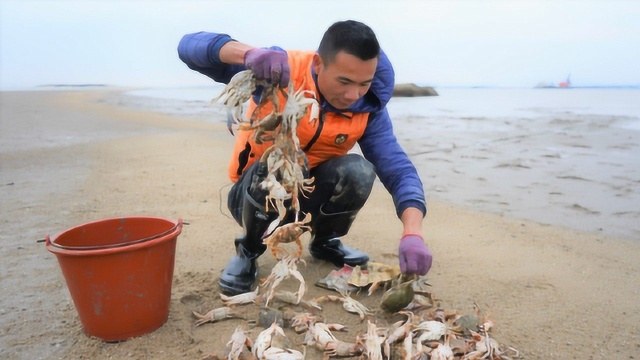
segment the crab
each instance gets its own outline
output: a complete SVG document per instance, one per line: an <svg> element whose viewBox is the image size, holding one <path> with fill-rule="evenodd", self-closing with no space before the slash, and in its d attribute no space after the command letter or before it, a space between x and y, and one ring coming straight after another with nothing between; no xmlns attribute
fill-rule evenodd
<svg viewBox="0 0 640 360"><path fill-rule="evenodd" d="M261 183L261 188L269 190L269 196L275 200L281 200L292 199L291 207L298 213L300 209L298 198L300 194L306 197L305 193L311 193L315 188L313 184L315 178L306 178L304 170L307 160L306 155L293 140L295 133L279 131L276 135L274 144L268 148L260 158L260 162L267 164L268 173L273 175L273 177L269 177ZM279 209L281 217L284 213Z"/></svg>
<svg viewBox="0 0 640 360"><path fill-rule="evenodd" d="M225 305L239 305L251 303L255 302L257 298L259 288L257 288L253 291L244 293L232 296L228 296L220 292L220 297Z"/></svg>
<svg viewBox="0 0 640 360"><path fill-rule="evenodd" d="M410 332L406 334L401 346L400 349L404 354L403 359L414 359L416 354L414 354L413 340L413 336L411 332Z"/></svg>
<svg viewBox="0 0 640 360"><path fill-rule="evenodd" d="M290 223L277 227L269 236L263 239L263 243L268 246L272 255L277 259L280 258L280 254L290 255L286 250L281 248L279 244L284 243L297 242L298 250L295 254L294 258L300 258L303 250L300 238L306 231L310 231L311 227L305 224L311 223L311 214L308 212L303 220Z"/></svg>
<svg viewBox="0 0 640 360"><path fill-rule="evenodd" d="M229 307L221 307L212 310L203 315L193 310L193 315L198 319L195 323L195 326L199 326L205 323L210 322L215 322L238 317L236 313Z"/></svg>
<svg viewBox="0 0 640 360"><path fill-rule="evenodd" d="M325 323L319 322L314 322L310 324L309 323L307 332L305 333L304 342L305 345L315 346L319 349L322 350L327 347L327 344L331 341L338 340L331 331L331 327Z"/></svg>
<svg viewBox="0 0 640 360"><path fill-rule="evenodd" d="M251 116L250 124L241 125L241 129L250 130L255 130L253 135L256 142L261 143L267 140L273 140L273 144L264 152L259 161L267 164L268 175L260 184L261 188L268 191L265 207L268 209L270 205L278 211L278 225L285 218L287 210L284 201L291 199L291 206L295 211L297 223L300 207L298 196L314 190L313 179L306 179L304 169L307 162L306 154L300 148L300 143L296 133L299 120L306 115L308 106L312 107L311 119L317 119L318 109L318 104L314 97L309 98L305 95L314 93L308 90L301 90L295 91L293 84L289 84L289 92L279 89L286 101L281 113L279 111L279 97L275 94L277 90L272 85L264 87L261 100ZM268 112L266 116L259 120L255 119L264 112Z"/></svg>
<svg viewBox="0 0 640 360"><path fill-rule="evenodd" d="M319 116L319 104L315 97L314 92L309 90L300 90L296 91L290 83L288 92L281 90L286 100L284 108L282 112L282 123L283 131L290 132L294 135L293 139L297 147L299 147L299 141L295 132L299 120L307 114L308 107L311 106L309 122L314 122L318 120ZM311 95L311 97L307 97L307 95Z"/></svg>
<svg viewBox="0 0 640 360"><path fill-rule="evenodd" d="M506 360L510 359L504 352L500 350L498 342L494 339L489 337L488 333L484 330L484 336L471 330L472 337L475 344L475 350L465 355L462 359L465 360L476 360L480 359L497 360ZM513 351L517 353L516 349L508 349Z"/></svg>
<svg viewBox="0 0 640 360"><path fill-rule="evenodd" d="M299 351L292 349L286 348L288 349L283 349L275 347L270 347L263 352L263 357L260 359L271 360L305 360L305 354Z"/></svg>
<svg viewBox="0 0 640 360"><path fill-rule="evenodd" d="M259 104L256 107L251 114L249 123L240 125L240 130L255 130L253 137L257 144L261 144L265 142L274 140L273 132L278 128L282 121L282 115L278 112L279 104L278 92L276 90L276 86L272 84L264 86L263 87Z"/></svg>
<svg viewBox="0 0 640 360"><path fill-rule="evenodd" d="M271 84L264 85L261 96L260 102L254 110L250 118L250 124L240 126L244 129L255 129L254 138L259 144L265 141L273 140L274 136L269 134L275 131L282 124L283 128L280 132L287 132L293 135L294 142L298 148L299 146L295 132L298 121L306 115L308 107L311 106L310 122L316 122L319 116L319 105L316 99L313 91L300 89L296 91L293 82L288 85L289 92L282 89L278 92L278 87ZM278 94L279 92L285 100L284 107L280 113L280 101Z"/></svg>
<svg viewBox="0 0 640 360"><path fill-rule="evenodd" d="M430 360L453 360L454 356L453 351L450 346L448 337L446 337L445 343L437 343L437 347L430 352Z"/></svg>
<svg viewBox="0 0 640 360"><path fill-rule="evenodd" d="M372 314L371 310L364 305L358 301L350 297L350 293L341 293L341 296L330 295L326 295L315 299L318 303L326 301L338 301L342 302L343 308L348 312L358 314L360 318L360 320L364 320L365 316Z"/></svg>
<svg viewBox="0 0 640 360"><path fill-rule="evenodd" d="M260 187L268 192L266 199L265 209L269 212L269 205L276 208L279 215L277 225L285 218L287 211L286 207L284 202L292 197L277 179L273 173L269 173L265 179L260 183Z"/></svg>
<svg viewBox="0 0 640 360"><path fill-rule="evenodd" d="M251 340L246 335L245 330L241 327L237 327L231 337L231 339L226 345L230 348L228 356L228 360L235 360L239 359L241 354L245 347L250 351L253 345Z"/></svg>
<svg viewBox="0 0 640 360"><path fill-rule="evenodd" d="M383 294L380 305L382 309L390 313L396 312L404 308L412 302L415 294L412 286L413 280L410 280L403 283L399 283L393 286ZM403 279L400 275L397 282L399 282Z"/></svg>
<svg viewBox="0 0 640 360"><path fill-rule="evenodd" d="M271 274L263 281L262 286L269 288L265 300L265 306L268 306L269 301L274 297L275 288L285 279L292 276L300 282L300 284L297 293L298 298L297 301L299 304L306 291L306 284L302 275L297 269L297 264L300 259L290 255L283 258L279 261L276 264L273 268Z"/></svg>
<svg viewBox="0 0 640 360"><path fill-rule="evenodd" d="M370 261L367 265L366 270L361 269L360 266L355 266L348 280L349 284L362 288L369 286L368 295L371 296L380 286L384 286L391 282L395 277L399 276L400 272L399 266L390 266L385 264L373 262Z"/></svg>
<svg viewBox="0 0 640 360"><path fill-rule="evenodd" d="M308 329L304 338L304 344L307 345L314 346L318 349L324 351L324 359L328 359L330 357L347 357L359 355L363 352L357 343L347 343L336 338L330 330L341 331L346 331L346 327L339 324L328 324L321 322L316 322L308 325Z"/></svg>
<svg viewBox="0 0 640 360"><path fill-rule="evenodd" d="M422 351L423 342L426 341L438 340L447 333L447 326L443 323L438 321L432 320L424 321L413 328L413 332L420 333L417 339L416 343L418 352Z"/></svg>
<svg viewBox="0 0 640 360"><path fill-rule="evenodd" d="M308 301L300 298L298 294L293 292L287 291L276 291L273 295L272 299L274 299L288 304L297 305L301 305L309 310L317 309L318 310L322 310L321 306L316 302L312 300ZM256 302L260 302L259 299L256 299Z"/></svg>
<svg viewBox="0 0 640 360"><path fill-rule="evenodd" d="M260 359L264 359L264 354L267 349L271 347L272 340L273 336L278 334L282 336L286 336L283 330L275 321L270 327L260 332L258 336L254 342L252 351L253 355Z"/></svg>
<svg viewBox="0 0 640 360"><path fill-rule="evenodd" d="M290 325L296 333L300 333L307 332L310 326L313 326L315 323L320 321L320 317L314 314L306 312L301 313L297 313L293 316L291 320Z"/></svg>
<svg viewBox="0 0 640 360"><path fill-rule="evenodd" d="M262 144L268 141L273 141L275 138L274 131L281 122L282 118L278 113L272 112L264 118L254 125L245 126L241 126L240 129L249 130L255 130L253 134L253 138L257 144Z"/></svg>
<svg viewBox="0 0 640 360"><path fill-rule="evenodd" d="M218 102L225 106L232 119L232 121L237 123L242 122L243 114L243 106L251 97L259 82L255 78L253 72L250 70L245 70L234 75L225 87L220 95L211 100L211 103Z"/></svg>
<svg viewBox="0 0 640 360"><path fill-rule="evenodd" d="M328 346L324 349L324 353L325 359L332 357L351 357L361 355L363 351L362 347L357 342L353 343L343 341L336 339L335 341L329 342Z"/></svg>
<svg viewBox="0 0 640 360"><path fill-rule="evenodd" d="M413 322L416 316L412 313L407 311L400 311L399 313L408 316L405 322L400 321L394 324L391 332L386 338L384 342L384 351L387 357L391 357L391 350L390 352L391 345L398 341L406 338L407 336L412 337Z"/></svg>
<svg viewBox="0 0 640 360"><path fill-rule="evenodd" d="M414 296L413 300L406 308L414 311L418 309L424 308L428 309L434 307L437 301L432 294L428 294L427 296L415 293L414 292Z"/></svg>
<svg viewBox="0 0 640 360"><path fill-rule="evenodd" d="M363 349L363 355L369 360L383 360L382 346L386 337L386 329L382 328L378 328L376 324L368 320L367 328L367 332L365 336L358 338L357 342L361 344Z"/></svg>

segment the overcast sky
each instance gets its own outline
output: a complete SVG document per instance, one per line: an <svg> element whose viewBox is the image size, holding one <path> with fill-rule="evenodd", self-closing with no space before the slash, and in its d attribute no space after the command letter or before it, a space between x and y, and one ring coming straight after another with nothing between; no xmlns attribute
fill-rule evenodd
<svg viewBox="0 0 640 360"><path fill-rule="evenodd" d="M285 48L315 50L324 30L336 20L355 19L365 22L374 29L383 48L394 64L397 82L412 82L433 86L463 85L534 86L538 82L561 82L570 74L574 85L618 84L640 86L640 1L592 0L568 1L558 0L394 1L356 0L278 1L155 0L85 1L54 0L44 1L16 0L0 0L0 89L9 90L48 84L105 84L123 86L187 86L208 84L210 80L188 69L177 57L176 47L183 34L200 31L225 32L237 39L255 46L279 45Z"/></svg>

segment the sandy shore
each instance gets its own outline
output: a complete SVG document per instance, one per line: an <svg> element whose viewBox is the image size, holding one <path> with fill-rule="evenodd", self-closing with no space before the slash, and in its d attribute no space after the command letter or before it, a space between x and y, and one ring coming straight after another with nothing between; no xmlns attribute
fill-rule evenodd
<svg viewBox="0 0 640 360"><path fill-rule="evenodd" d="M206 311L221 305L215 283L232 250L231 240L242 230L229 218L224 205L229 184L225 174L233 140L222 123L204 123L117 107L99 100L118 89L56 92L0 92L0 207L4 216L0 222L0 284L4 295L0 301L0 359L105 358L198 359L224 347L235 327L247 320L231 320L194 328L191 311ZM524 359L637 359L640 342L637 308L640 300L640 242L564 229L475 211L432 200L424 231L436 258L428 277L433 292L443 307L471 314L474 302L490 312L497 325L493 335L503 347L517 348ZM153 333L118 344L107 344L84 335L56 259L37 240L91 220L128 215L149 215L183 219L189 223L179 237L169 322ZM374 260L395 265L396 242L400 229L389 196L379 183L345 241L367 251ZM328 319L344 321L351 328L345 339L354 337L365 328L356 316L346 315L339 305L328 305L323 312ZM310 284L330 272L332 266L315 261L304 251L308 265L300 270ZM260 276L268 275L274 260L262 256ZM358 298L373 308L380 297ZM311 286L309 297L326 294L325 290ZM316 349L307 349L307 359L321 358ZM260 329L253 329L250 334L254 339Z"/></svg>

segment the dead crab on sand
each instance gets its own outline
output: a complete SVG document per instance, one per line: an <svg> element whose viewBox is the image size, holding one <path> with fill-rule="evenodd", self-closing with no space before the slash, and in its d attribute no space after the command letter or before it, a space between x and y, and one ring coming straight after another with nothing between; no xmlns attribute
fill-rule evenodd
<svg viewBox="0 0 640 360"><path fill-rule="evenodd" d="M358 301L350 297L350 293L341 293L341 296L330 295L326 295L315 299L318 303L322 302L331 301L338 301L342 302L343 308L348 312L358 314L360 318L360 320L364 320L365 316L372 314L371 310L364 305Z"/></svg>
<svg viewBox="0 0 640 360"><path fill-rule="evenodd" d="M268 306L269 301L273 299L276 287L284 280L292 276L301 283L300 284L297 293L298 298L297 301L299 304L306 291L306 284L302 275L297 269L297 264L300 259L290 255L283 258L276 263L272 270L271 274L266 278L262 284L263 287L268 287L267 295L265 298L265 306Z"/></svg>
<svg viewBox="0 0 640 360"><path fill-rule="evenodd" d="M210 322L215 322L219 321L238 317L236 313L229 307L220 307L222 308L217 308L210 311L203 315L193 310L193 315L198 319L195 323L195 326L199 326L205 323Z"/></svg>

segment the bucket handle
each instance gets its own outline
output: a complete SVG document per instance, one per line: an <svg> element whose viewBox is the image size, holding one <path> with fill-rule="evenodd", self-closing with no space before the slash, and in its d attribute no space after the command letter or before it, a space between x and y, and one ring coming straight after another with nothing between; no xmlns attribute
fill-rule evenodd
<svg viewBox="0 0 640 360"><path fill-rule="evenodd" d="M58 244L54 242L52 243L49 235L46 236L45 241L47 246L51 245L51 246L62 249L67 250L94 250L114 248L123 246L127 246L152 240L161 237L165 236L173 232L177 229L182 225L182 219L179 219L177 224L171 228L161 233L153 235L149 237L138 239L130 242L124 243L120 243L107 245L95 246L66 246Z"/></svg>

